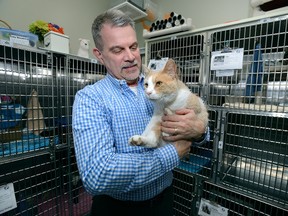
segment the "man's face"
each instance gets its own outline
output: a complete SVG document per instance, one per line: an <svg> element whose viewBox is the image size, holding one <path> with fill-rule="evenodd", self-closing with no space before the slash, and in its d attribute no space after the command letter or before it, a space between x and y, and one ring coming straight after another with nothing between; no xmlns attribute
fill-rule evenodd
<svg viewBox="0 0 288 216"><path fill-rule="evenodd" d="M102 51L96 48L93 50L94 54L97 58L107 69L112 75L118 79L125 79L128 83L132 83L134 81L139 77L141 65L141 60L140 53L136 36L134 29L129 25L125 27L110 27L112 26L107 24L102 28L101 33L103 44L102 43L103 49Z"/></svg>

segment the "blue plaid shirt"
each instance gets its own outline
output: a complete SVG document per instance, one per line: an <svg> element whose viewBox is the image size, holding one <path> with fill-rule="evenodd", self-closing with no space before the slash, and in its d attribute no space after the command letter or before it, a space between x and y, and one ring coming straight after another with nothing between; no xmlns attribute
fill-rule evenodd
<svg viewBox="0 0 288 216"><path fill-rule="evenodd" d="M144 78L141 76L137 87L138 93L137 95L130 89L124 80L117 80L108 74L105 78L77 92L73 107L73 136L78 168L80 173L83 184L87 191L93 195L102 194L107 194L117 199L138 201L150 199L161 192L172 183L172 169L179 165L179 158L174 145L168 144L163 147L154 149L132 146L128 145L128 139L133 135L142 133L150 120L153 113L153 105L145 96L143 84Z"/></svg>

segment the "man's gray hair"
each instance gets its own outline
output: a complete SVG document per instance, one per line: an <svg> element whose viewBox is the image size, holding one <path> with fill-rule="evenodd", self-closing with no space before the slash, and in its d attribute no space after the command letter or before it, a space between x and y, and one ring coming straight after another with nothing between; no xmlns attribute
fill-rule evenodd
<svg viewBox="0 0 288 216"><path fill-rule="evenodd" d="M114 9L110 9L105 12L97 16L94 21L92 25L92 34L96 48L98 48L100 51L103 50L102 40L101 31L104 25L105 24L109 24L113 27L125 27L129 25L135 30L135 24L133 20L127 15L121 11L119 10Z"/></svg>

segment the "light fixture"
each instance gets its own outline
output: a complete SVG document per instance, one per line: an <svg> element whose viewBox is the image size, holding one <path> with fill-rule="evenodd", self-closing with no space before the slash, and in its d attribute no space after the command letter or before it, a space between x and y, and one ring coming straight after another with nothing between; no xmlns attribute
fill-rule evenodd
<svg viewBox="0 0 288 216"><path fill-rule="evenodd" d="M145 17L147 16L147 14L144 9L143 9L136 4L130 1L125 1L113 7L113 9L118 9L120 10L131 17L134 21Z"/></svg>

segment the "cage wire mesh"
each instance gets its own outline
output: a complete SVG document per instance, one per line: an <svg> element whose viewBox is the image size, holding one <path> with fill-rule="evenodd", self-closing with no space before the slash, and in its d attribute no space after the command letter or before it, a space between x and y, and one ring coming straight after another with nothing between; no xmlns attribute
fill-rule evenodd
<svg viewBox="0 0 288 216"><path fill-rule="evenodd" d="M232 189L224 187L220 185L214 184L210 182L204 182L201 198L199 202L203 201L203 199L211 201L215 204L215 203L219 204L224 208L229 209L228 214L230 216L248 216L257 215L270 216L274 215L283 216L287 215L287 207L279 208L279 206L274 206L274 205L246 194L240 193Z"/></svg>
<svg viewBox="0 0 288 216"><path fill-rule="evenodd" d="M228 186L235 188L240 191L251 194L264 199L281 206L287 206L288 188L287 182L288 176L288 147L287 143L288 135L288 118L278 117L267 115L259 115L228 112L227 115L227 120L225 124L225 138L223 150L223 165L220 172L220 178L222 183Z"/></svg>
<svg viewBox="0 0 288 216"><path fill-rule="evenodd" d="M18 207L1 215L83 215L89 213L93 198L84 190L78 173L73 144L71 125L72 109L75 93L86 85L93 83L102 78L105 71L102 65L79 58L73 58L67 55L62 55L37 51L31 51L4 46L0 46L0 120L0 186L5 185L12 182Z"/></svg>
<svg viewBox="0 0 288 216"><path fill-rule="evenodd" d="M191 209L193 200L194 202L195 192L195 187L196 187L195 183L195 178L188 173L182 170L179 169L174 171L173 190L173 213L178 216L191 215Z"/></svg>

